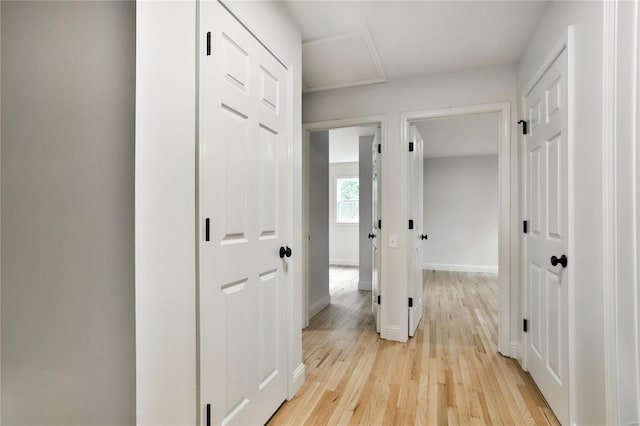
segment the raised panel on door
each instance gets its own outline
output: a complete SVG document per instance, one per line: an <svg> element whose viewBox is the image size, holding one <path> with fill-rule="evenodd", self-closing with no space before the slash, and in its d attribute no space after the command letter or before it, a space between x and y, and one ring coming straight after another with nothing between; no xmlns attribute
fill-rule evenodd
<svg viewBox="0 0 640 426"><path fill-rule="evenodd" d="M200 54L199 152L199 209L200 213L199 276L200 354L200 422L205 425L208 405L211 413L210 424L262 424L269 418L286 398L287 382L286 375L285 306L288 278L287 259L280 259L279 247L288 245L288 159L286 69L232 16L217 2L201 2L200 25L204 35L211 31L212 55Z"/></svg>

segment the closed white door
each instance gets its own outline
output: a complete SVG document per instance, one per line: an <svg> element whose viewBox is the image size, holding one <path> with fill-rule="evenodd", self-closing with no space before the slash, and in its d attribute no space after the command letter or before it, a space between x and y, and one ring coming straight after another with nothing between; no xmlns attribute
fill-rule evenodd
<svg viewBox="0 0 640 426"><path fill-rule="evenodd" d="M286 369L285 314L288 251L288 147L287 128L289 109L286 70L245 28L216 1L202 1L200 5L200 26L202 37L200 60L199 125L199 346L200 412L201 424L264 424L286 398L287 384Z"/></svg>
<svg viewBox="0 0 640 426"><path fill-rule="evenodd" d="M408 247L409 260L408 271L409 294L408 309L409 337L414 336L422 316L423 310L423 278L422 267L423 225L423 140L415 126L411 124L409 134L408 163L409 174L408 189L409 200Z"/></svg>
<svg viewBox="0 0 640 426"><path fill-rule="evenodd" d="M381 222L380 213L381 188L380 183L380 129L378 128L375 134L372 145L372 230L370 235L372 243L372 309L377 332L380 332L380 297L381 293L380 286L380 264L381 260L379 242L381 235L380 226Z"/></svg>
<svg viewBox="0 0 640 426"><path fill-rule="evenodd" d="M528 232L525 236L526 242L526 309L527 331L525 335L525 365L554 412L562 424L568 424L569 417L568 368L568 278L571 268L571 258L567 259L568 205L567 86L567 54L565 50L525 97L525 111L529 129L525 138L526 144L527 189L526 214L528 221Z"/></svg>

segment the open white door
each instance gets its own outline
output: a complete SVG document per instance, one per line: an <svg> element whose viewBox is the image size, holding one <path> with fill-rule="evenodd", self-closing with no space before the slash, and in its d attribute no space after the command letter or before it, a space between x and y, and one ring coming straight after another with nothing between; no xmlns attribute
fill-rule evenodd
<svg viewBox="0 0 640 426"><path fill-rule="evenodd" d="M200 26L202 38L200 58L199 165L199 256L200 414L201 424L264 424L287 397L285 316L286 288L288 277L287 259L291 254L288 244L288 148L287 124L290 110L286 69L231 15L216 1L200 2Z"/></svg>
<svg viewBox="0 0 640 426"><path fill-rule="evenodd" d="M372 309L377 332L380 333L380 298L381 294L380 287L380 264L381 258L380 254L379 241L381 237L380 228L381 223L380 212L381 189L380 184L380 127L376 131L372 144L372 230L370 236L372 243Z"/></svg>
<svg viewBox="0 0 640 426"><path fill-rule="evenodd" d="M410 125L409 134L408 159L408 195L409 203L408 210L409 214L408 255L409 262L408 267L408 281L409 293L408 309L409 337L414 336L422 316L423 310L423 283L422 260L423 230L423 141L421 136L414 125Z"/></svg>
<svg viewBox="0 0 640 426"><path fill-rule="evenodd" d="M568 360L568 275L570 271L570 263L567 259L568 237L568 198L567 93L567 53L565 49L525 97L525 112L528 123L528 133L526 137L526 182L528 231L525 235L526 245L526 301L525 366L561 423L569 425Z"/></svg>

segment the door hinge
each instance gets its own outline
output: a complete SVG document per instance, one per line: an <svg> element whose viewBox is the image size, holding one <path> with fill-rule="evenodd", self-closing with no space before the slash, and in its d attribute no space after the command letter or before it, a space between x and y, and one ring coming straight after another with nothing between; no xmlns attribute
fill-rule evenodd
<svg viewBox="0 0 640 426"><path fill-rule="evenodd" d="M206 218L205 221L205 241L210 241L210 218Z"/></svg>
<svg viewBox="0 0 640 426"><path fill-rule="evenodd" d="M528 332L528 321L527 319L523 319L523 330L524 332Z"/></svg>
<svg viewBox="0 0 640 426"><path fill-rule="evenodd" d="M377 150L380 155L381 153L381 144L378 144L377 146Z"/></svg>
<svg viewBox="0 0 640 426"><path fill-rule="evenodd" d="M411 298L408 298L408 305L410 308L413 307L413 298L409 297Z"/></svg>
<svg viewBox="0 0 640 426"><path fill-rule="evenodd" d="M523 135L527 135L528 133L528 125L527 121L523 120L520 120L516 123L518 124L522 124L522 129Z"/></svg>
<svg viewBox="0 0 640 426"><path fill-rule="evenodd" d="M528 222L529 221L525 220L523 222L523 231L526 235L528 232Z"/></svg>
<svg viewBox="0 0 640 426"><path fill-rule="evenodd" d="M212 45L211 47L212 42L211 37L211 32L207 32L206 37L206 55L209 56L211 55L211 51Z"/></svg>
<svg viewBox="0 0 640 426"><path fill-rule="evenodd" d="M414 142L409 142L409 152L413 152L414 150Z"/></svg>
<svg viewBox="0 0 640 426"><path fill-rule="evenodd" d="M382 223L380 218L378 221L378 229L381 229L382 227Z"/></svg>
<svg viewBox="0 0 640 426"><path fill-rule="evenodd" d="M380 305L381 303L381 295L378 295L377 298L377 304Z"/></svg>
<svg viewBox="0 0 640 426"><path fill-rule="evenodd" d="M412 230L414 227L414 222L413 220L409 220L408 223L408 229Z"/></svg>
<svg viewBox="0 0 640 426"><path fill-rule="evenodd" d="M206 404L206 426L211 426L211 404Z"/></svg>

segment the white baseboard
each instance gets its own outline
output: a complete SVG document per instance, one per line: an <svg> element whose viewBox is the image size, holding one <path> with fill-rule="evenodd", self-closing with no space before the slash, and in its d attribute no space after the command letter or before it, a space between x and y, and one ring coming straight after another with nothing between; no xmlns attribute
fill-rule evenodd
<svg viewBox="0 0 640 426"><path fill-rule="evenodd" d="M309 319L311 319L317 314L330 304L330 295L328 295L323 298L318 301L317 301L309 306Z"/></svg>
<svg viewBox="0 0 640 426"><path fill-rule="evenodd" d="M329 262L330 265L347 266L359 266L359 259L355 260L351 259L330 259Z"/></svg>
<svg viewBox="0 0 640 426"><path fill-rule="evenodd" d="M292 400L295 395L305 381L305 367L303 363L300 363L297 368L293 371L292 378L292 385L290 390L289 388L288 396L287 400Z"/></svg>
<svg viewBox="0 0 640 426"><path fill-rule="evenodd" d="M381 336L383 339L401 342L406 342L409 337L405 334L401 334L401 327L397 325L390 325L385 328L381 330Z"/></svg>
<svg viewBox="0 0 640 426"><path fill-rule="evenodd" d="M451 271L460 272L470 272L493 273L498 273L498 266L472 265L449 264L445 264L423 263L423 270Z"/></svg>
<svg viewBox="0 0 640 426"><path fill-rule="evenodd" d="M358 290L372 290L372 282L370 281L364 281L360 280L358 283Z"/></svg>

